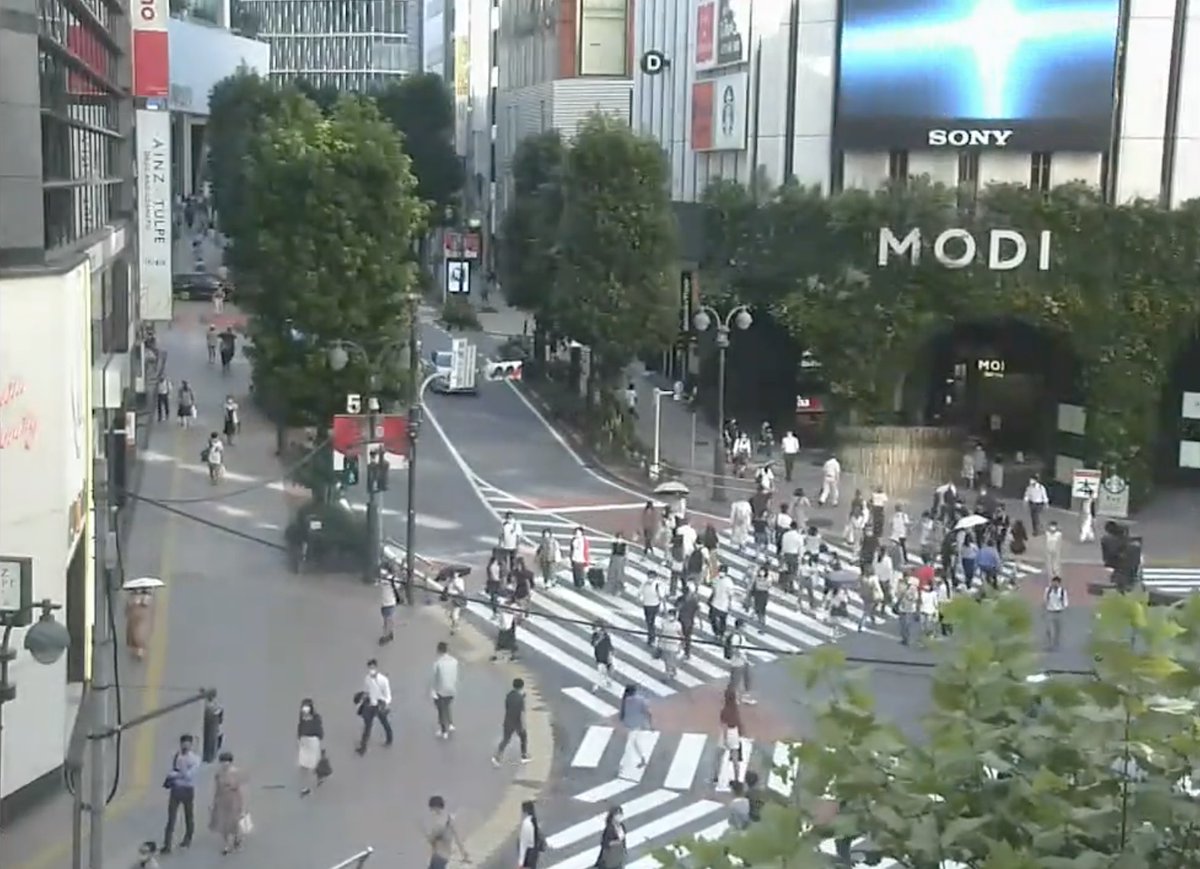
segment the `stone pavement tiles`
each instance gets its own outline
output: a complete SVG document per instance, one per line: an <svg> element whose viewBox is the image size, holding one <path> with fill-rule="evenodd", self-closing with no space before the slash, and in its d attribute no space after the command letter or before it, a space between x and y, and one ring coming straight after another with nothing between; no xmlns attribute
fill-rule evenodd
<svg viewBox="0 0 1200 869"><path fill-rule="evenodd" d="M274 436L247 401L248 365L239 356L228 378L206 364L202 330L179 327L160 336L169 351L168 376L194 384L201 414L194 427L156 426L148 453L137 522L123 557L126 576L156 575L167 584L157 596L154 630L146 661L136 663L120 648L125 716L163 705L203 686L216 687L226 711L225 743L249 778L249 804L257 829L242 853L222 860L217 840L205 830L212 774L205 770L197 797L197 833L193 848L172 854L169 866L262 866L265 853L272 864L322 869L369 845L393 865L418 865L426 852L417 827L430 793L443 793L480 858L515 824L513 802L533 792L548 774L551 730L535 694L530 724L545 745L546 759L519 769L493 770L488 761L498 735L502 699L513 673L481 664L487 641L460 632L454 644L463 661L456 738L437 742L427 680L436 642L448 635L436 617L404 612L394 645L377 646L379 590L342 576L292 575L279 548L290 505L274 459ZM161 838L166 804L160 785L180 733L200 731L201 710L194 706L136 730L123 741L120 792L109 812L104 852L118 866L131 859L140 840ZM55 869L68 863L69 806L62 799L5 834L5 869ZM396 745L359 758L351 751L359 725L351 702L368 657L377 657L394 684ZM334 776L312 799L299 799L294 725L301 698L312 697L324 716ZM221 399L228 391L242 404L243 432L226 454L229 473L219 486L209 484L198 455L209 432L219 427ZM212 526L232 527L250 540Z"/></svg>

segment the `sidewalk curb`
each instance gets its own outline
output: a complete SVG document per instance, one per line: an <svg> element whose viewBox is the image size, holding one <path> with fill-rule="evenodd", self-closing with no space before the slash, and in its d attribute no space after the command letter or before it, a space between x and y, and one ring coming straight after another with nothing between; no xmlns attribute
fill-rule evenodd
<svg viewBox="0 0 1200 869"><path fill-rule="evenodd" d="M493 643L474 623L462 620L455 636L468 647L461 656L465 663L483 663L499 670L509 679L520 678L524 680L527 697L526 725L532 750L532 760L523 766L519 775L510 783L492 814L465 838L464 845L474 867L487 866L495 855L515 834L521 815L521 804L527 800L536 800L549 783L554 755L554 731L550 709L532 672L519 663L508 661L489 662ZM420 608L420 616L447 625L444 609L435 603Z"/></svg>

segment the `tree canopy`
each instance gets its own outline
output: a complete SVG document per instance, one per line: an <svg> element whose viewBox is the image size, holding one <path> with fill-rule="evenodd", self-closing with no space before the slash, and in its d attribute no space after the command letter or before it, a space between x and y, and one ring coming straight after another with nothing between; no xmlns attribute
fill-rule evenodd
<svg viewBox="0 0 1200 869"><path fill-rule="evenodd" d="M529 307L538 316L539 327L589 346L599 379L612 379L640 350L667 345L677 329L677 233L668 193L666 161L656 141L633 133L625 124L596 113L584 122L567 148L551 133L523 141L514 160L515 201L505 219L502 277L511 302Z"/></svg>
<svg viewBox="0 0 1200 869"><path fill-rule="evenodd" d="M363 390L369 378L365 360L353 352L344 372L332 373L327 362L327 351L336 340L356 341L380 365L383 349L404 337L415 306L408 297L417 283L411 245L424 228L426 209L415 194L416 182L398 136L369 100L343 95L327 116L308 99L292 91L252 140L247 153L243 197L246 213L233 240L248 273L239 275L239 302L250 314L255 386L290 415L292 421L323 426L343 406L345 392ZM381 395L400 395L404 359L394 352L379 381Z"/></svg>
<svg viewBox="0 0 1200 869"><path fill-rule="evenodd" d="M1169 211L1147 201L1114 207L1089 188L1069 184L1044 193L1016 185L994 185L980 192L977 200L964 203L956 190L913 178L908 183L875 191L849 190L830 197L788 184L760 203L737 184L717 183L707 192L708 252L719 284L744 301L769 309L824 365L837 415L869 424L894 420L895 389L933 337L964 321L1016 318L1040 329L1072 351L1081 371L1081 399L1087 410L1086 460L1129 479L1136 498L1151 484L1159 418L1158 405L1173 358L1196 328L1200 309L1200 202ZM966 229L985 240L990 229L1014 229L1032 242L1027 265L1007 271L990 270L983 255L961 268L948 270L927 253L916 266L898 257L884 269L876 261L882 226L903 234L917 227L928 244L946 228ZM1037 269L1035 245L1044 231L1051 233L1051 260L1047 270Z"/></svg>
<svg viewBox="0 0 1200 869"><path fill-rule="evenodd" d="M699 869L728 869L737 865L803 867L838 865L816 847L828 837L867 838L854 849L875 852L908 869L961 866L973 869L1189 869L1200 864L1200 802L1191 780L1200 758L1200 602L1195 596L1178 609L1150 607L1145 596L1110 594L1097 607L1090 647L1095 665L1093 674L1040 674L1029 605L1016 595L987 600L957 599L947 607L954 634L936 642L930 708L917 739L878 715L863 671L848 671L840 651L831 646L810 657L801 668L809 690L821 690L830 698L817 707L812 736L791 748L794 770L777 770L791 782L791 795L766 808L763 821L721 843L688 843L686 865L663 853L664 863Z"/></svg>
<svg viewBox="0 0 1200 869"><path fill-rule="evenodd" d="M417 194L435 209L432 216L435 221L441 221L443 210L454 203L462 187L464 175L462 163L455 149L455 113L453 95L442 77L435 74L418 74L388 85L373 96L381 113L404 136L405 148L412 160L412 169L418 181Z"/></svg>

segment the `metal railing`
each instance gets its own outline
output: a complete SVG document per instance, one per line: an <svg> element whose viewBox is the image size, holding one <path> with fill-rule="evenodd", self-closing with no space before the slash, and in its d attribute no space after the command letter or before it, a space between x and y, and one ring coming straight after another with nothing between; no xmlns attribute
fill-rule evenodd
<svg viewBox="0 0 1200 869"><path fill-rule="evenodd" d="M373 853L373 848L367 847L366 849L343 861L329 868L331 869L361 869L367 862Z"/></svg>

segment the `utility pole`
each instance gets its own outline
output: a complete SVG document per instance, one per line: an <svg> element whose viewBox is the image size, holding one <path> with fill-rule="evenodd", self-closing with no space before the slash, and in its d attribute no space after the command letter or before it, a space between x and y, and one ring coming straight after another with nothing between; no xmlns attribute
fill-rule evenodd
<svg viewBox="0 0 1200 869"><path fill-rule="evenodd" d="M92 695L89 705L92 734L101 733L109 728L111 661L113 639L110 629L109 601L116 562L115 519L110 493L108 455L95 458L93 465L93 513L95 521L95 568L91 672L89 690ZM104 829L108 779L106 740L93 738L91 742L88 809L89 821L88 869L104 869ZM110 435L105 438L106 452L123 445L123 439ZM76 788L84 786L81 780Z"/></svg>
<svg viewBox="0 0 1200 869"><path fill-rule="evenodd" d="M407 423L409 446L407 478L406 532L405 545L405 596L407 605L411 607L414 603L416 513L415 507L417 446L421 421L421 399L423 384L420 380L420 353L418 329L418 312L419 296L411 299L412 306L409 328L409 362L410 400Z"/></svg>

